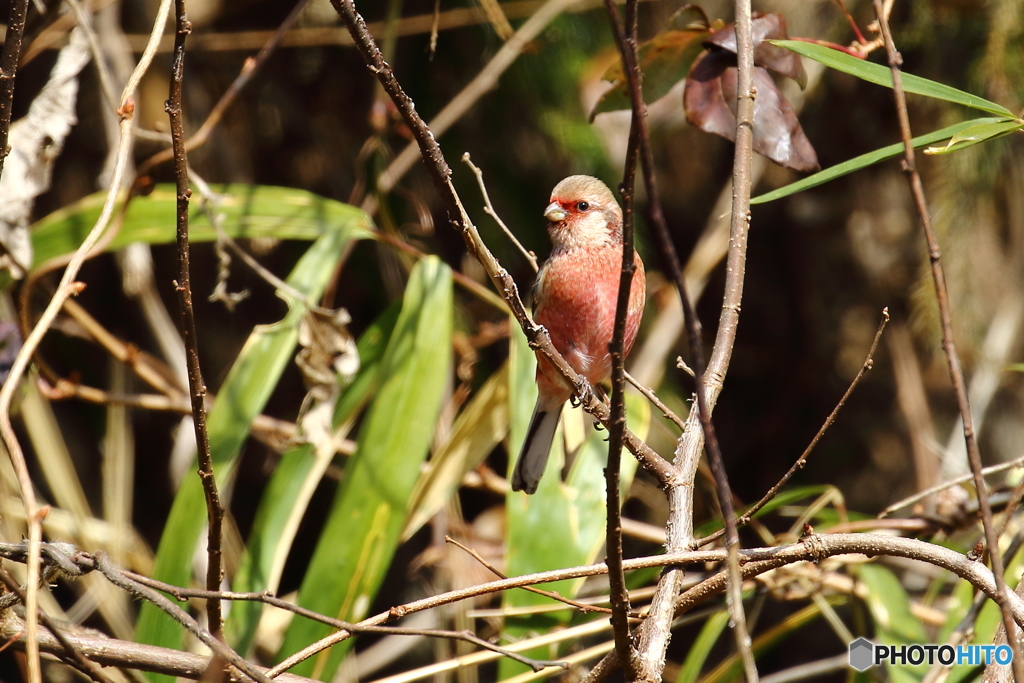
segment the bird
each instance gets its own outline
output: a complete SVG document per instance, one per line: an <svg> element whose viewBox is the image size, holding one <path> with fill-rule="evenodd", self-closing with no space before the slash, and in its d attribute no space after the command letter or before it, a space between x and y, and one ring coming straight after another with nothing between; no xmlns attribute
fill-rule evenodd
<svg viewBox="0 0 1024 683"><path fill-rule="evenodd" d="M622 212L610 189L598 177L574 175L561 180L554 188L544 214L553 248L550 256L538 273L534 291L534 319L547 329L554 347L574 370L595 385L607 379L612 371L609 345L612 340L622 264ZM512 490L534 494L544 472L563 405L571 395L570 389L553 365L539 354L536 378L539 394L527 434L513 472ZM636 267L631 285L624 340L624 354L628 354L636 338L645 305L646 285L644 266L638 253L634 258Z"/></svg>

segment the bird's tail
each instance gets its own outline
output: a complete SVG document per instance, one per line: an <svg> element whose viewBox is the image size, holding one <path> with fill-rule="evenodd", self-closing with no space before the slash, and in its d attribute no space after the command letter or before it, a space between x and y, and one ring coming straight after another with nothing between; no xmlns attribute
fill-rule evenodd
<svg viewBox="0 0 1024 683"><path fill-rule="evenodd" d="M523 491L528 494L534 494L546 467L562 408L561 404L556 409L542 410L541 402L538 401L521 451L513 472L512 483L512 491Z"/></svg>

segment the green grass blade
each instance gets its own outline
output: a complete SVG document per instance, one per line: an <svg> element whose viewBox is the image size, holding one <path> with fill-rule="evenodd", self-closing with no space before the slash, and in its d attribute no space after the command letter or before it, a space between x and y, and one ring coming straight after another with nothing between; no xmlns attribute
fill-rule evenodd
<svg viewBox="0 0 1024 683"><path fill-rule="evenodd" d="M535 494L509 493L507 500L507 571L509 575L518 575L593 562L605 541L606 507L604 468L607 462L608 445L604 440L608 432L594 430L590 418L577 409L565 408L545 474ZM518 325L513 325L510 346L510 409L512 416L509 467L513 466L526 432L536 398L535 370L536 359ZM528 617L507 618L503 638L515 640L568 622L572 615L569 610ZM629 427L643 440L650 424L650 411L646 400L630 392L627 396ZM505 592L502 605L509 608L551 604L552 599L519 590ZM571 433L585 435L563 484L561 479L564 457L563 434L567 428ZM624 490L628 489L636 469L636 460L623 450L621 465L621 483ZM527 670L526 666L508 659L499 662L499 681ZM554 583L544 588L571 597L579 591L583 580ZM523 653L543 659L556 657L552 652Z"/></svg>
<svg viewBox="0 0 1024 683"><path fill-rule="evenodd" d="M418 480L409 502L409 514L400 539L404 542L439 512L461 485L464 476L482 462L508 433L508 363L506 363L483 384L456 419L447 442L431 458L428 468Z"/></svg>
<svg viewBox="0 0 1024 683"><path fill-rule="evenodd" d="M355 231L353 237L364 238L369 236L365 214L357 208L301 190L281 187L240 185L235 184L216 188L222 197L215 210L224 215L223 229L233 238L267 237L313 241L324 232L325 226L347 224ZM75 251L98 218L106 193L102 192L88 196L43 218L31 230L35 264L40 264L51 258ZM174 184L159 184L149 195L132 200L119 232L106 249L111 252L132 243L167 244L175 242L175 223L176 199ZM216 240L216 232L198 200L193 200L190 211L190 242L196 243Z"/></svg>
<svg viewBox="0 0 1024 683"><path fill-rule="evenodd" d="M211 452L217 477L222 487L232 475L239 452L248 435L252 419L260 413L294 352L303 308L292 304L285 318L277 324L255 328L228 374L207 420ZM192 583L191 562L206 521L206 509L202 490L198 477L188 477L180 487L164 530L153 568L153 578L186 587ZM321 235L300 259L287 280L291 287L314 300L320 296L332 275L339 256L358 228L369 224L369 219L360 212L345 221L324 220ZM182 646L183 632L179 625L150 604L143 604L135 637L140 642L178 649Z"/></svg>
<svg viewBox="0 0 1024 683"><path fill-rule="evenodd" d="M232 584L233 590L240 592L277 591L281 573L301 518L315 489L334 453L317 453L313 444L301 444L286 451L275 469L261 499L248 540L246 550ZM381 359L396 322L400 307L396 304L387 309L363 334L358 343L360 371L338 399L332 420L336 436L344 437L363 408L379 387ZM234 604L225 626L228 641L240 652L248 652L265 606L257 601L239 601Z"/></svg>
<svg viewBox="0 0 1024 683"><path fill-rule="evenodd" d="M771 43L788 49L824 65L872 83L890 88L893 87L892 73L889 67L858 58L844 52L825 46L803 41L781 40L772 40ZM937 82L903 72L901 81L905 92L947 101L1005 117L1015 117L1011 111L1000 105L980 97Z"/></svg>
<svg viewBox="0 0 1024 683"><path fill-rule="evenodd" d="M912 613L910 598L898 579L889 569L878 564L866 564L858 567L858 578L867 590L866 603L874 621L876 642L888 645L896 645L928 642L923 623ZM913 683L921 680L928 669L928 665L894 665L887 663L886 668L893 683Z"/></svg>
<svg viewBox="0 0 1024 683"><path fill-rule="evenodd" d="M676 679L676 683L696 683L703 667L713 647L729 623L730 616L727 610L723 610L710 616L689 649L687 655Z"/></svg>
<svg viewBox="0 0 1024 683"><path fill-rule="evenodd" d="M299 604L315 611L354 622L364 617L390 564L406 517L408 500L426 457L450 374L452 319L452 281L450 269L434 256L421 260L412 272L396 327L381 363L381 386L360 431L358 451L348 461L343 479L299 593ZM280 656L290 655L332 631L322 624L299 618L291 621ZM293 673L329 680L352 641L346 641L294 667Z"/></svg>
<svg viewBox="0 0 1024 683"><path fill-rule="evenodd" d="M751 199L751 204L761 204L776 200L823 184L876 163L896 157L904 152L903 143L896 143L862 155L814 174L795 182ZM1003 118L985 117L962 122L912 139L913 147L918 148L952 138L956 134L978 125L989 124L1007 121Z"/></svg>

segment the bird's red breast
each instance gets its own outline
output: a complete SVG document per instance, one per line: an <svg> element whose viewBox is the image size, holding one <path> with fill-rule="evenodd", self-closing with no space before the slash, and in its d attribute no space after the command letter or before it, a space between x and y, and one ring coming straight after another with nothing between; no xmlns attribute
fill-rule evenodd
<svg viewBox="0 0 1024 683"><path fill-rule="evenodd" d="M555 347L575 370L594 385L610 377L611 360L608 348L612 340L622 260L622 245L607 244L591 248L581 247L555 252L549 259L539 275L535 319L548 330ZM646 283L643 262L637 253L635 257L636 269L633 276L626 322L624 352L628 354L636 338L644 306ZM550 397L552 405L559 405L569 398L570 392L554 368L542 358L537 370L541 393Z"/></svg>

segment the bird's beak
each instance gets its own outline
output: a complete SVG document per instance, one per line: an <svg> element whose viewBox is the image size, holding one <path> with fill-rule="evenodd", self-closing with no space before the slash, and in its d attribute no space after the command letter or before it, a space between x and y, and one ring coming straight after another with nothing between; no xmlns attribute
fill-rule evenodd
<svg viewBox="0 0 1024 683"><path fill-rule="evenodd" d="M545 210L544 215L550 222L559 222L565 220L567 215L565 210L556 202L552 202Z"/></svg>

